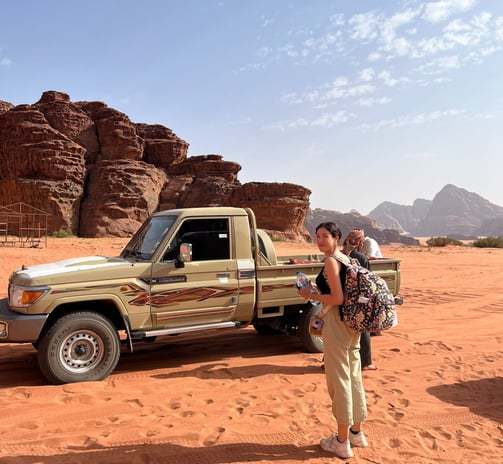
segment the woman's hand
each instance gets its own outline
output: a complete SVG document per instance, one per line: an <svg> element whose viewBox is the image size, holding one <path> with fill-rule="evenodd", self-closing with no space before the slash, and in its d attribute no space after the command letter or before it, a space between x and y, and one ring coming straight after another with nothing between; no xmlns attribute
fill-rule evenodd
<svg viewBox="0 0 503 464"><path fill-rule="evenodd" d="M306 286L305 288L299 289L298 290L299 295L306 299L311 299L312 295L310 286Z"/></svg>
<svg viewBox="0 0 503 464"><path fill-rule="evenodd" d="M321 301L317 298L320 294L320 293L317 287L311 282L305 288L301 289L298 290L300 295L304 298L309 300L312 302Z"/></svg>

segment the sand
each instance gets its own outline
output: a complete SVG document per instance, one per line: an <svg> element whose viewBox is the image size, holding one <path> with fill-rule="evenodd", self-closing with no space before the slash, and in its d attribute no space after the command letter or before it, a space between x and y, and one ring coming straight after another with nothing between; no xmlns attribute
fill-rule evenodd
<svg viewBox="0 0 503 464"><path fill-rule="evenodd" d="M135 354L122 354L117 370L104 381L50 386L39 373L35 349L30 345L0 344L0 463L24 464L47 463L65 464L90 463L118 464L175 463L179 464L342 462L319 448L319 440L335 431L319 355L303 353L295 337L259 335L251 328L182 339L164 338L150 344L137 344ZM503 250L450 247L438 249L383 245L383 255L402 259L402 289L405 305L399 308L399 326L372 338L373 359L379 370L363 372L370 416L364 425L370 447L356 450L352 463L420 464L441 463L503 463ZM118 239L66 239L49 239L47 248L0 248L0 296L5 296L9 272L18 267L67 257L96 254L117 255L126 240ZM317 250L303 245L276 243L278 253L284 255Z"/></svg>

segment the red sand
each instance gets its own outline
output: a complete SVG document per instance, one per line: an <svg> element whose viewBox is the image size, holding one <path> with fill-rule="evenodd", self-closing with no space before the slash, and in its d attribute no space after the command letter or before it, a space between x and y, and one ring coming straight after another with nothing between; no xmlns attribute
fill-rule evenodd
<svg viewBox="0 0 503 464"><path fill-rule="evenodd" d="M0 403L3 416L0 425L0 464L76 463L122 464L171 463L181 464L343 462L319 449L319 439L335 431L319 355L302 353L294 337L263 337L250 328L188 339L164 338L152 344L138 344L135 354L123 354L116 371L104 381L56 386L48 385L38 370L35 349L30 345L0 345ZM370 447L356 450L352 463L418 464L503 463L503 292L503 250L451 247L440 249L422 247L382 246L384 255L402 259L402 291L406 303L399 310L399 326L372 339L373 359L379 370L363 372L370 416L364 425ZM0 297L6 294L8 274L17 267L75 256L96 254L117 255L125 242L121 239L68 239L50 239L46 249L0 248ZM277 243L278 255L316 251L315 247Z"/></svg>

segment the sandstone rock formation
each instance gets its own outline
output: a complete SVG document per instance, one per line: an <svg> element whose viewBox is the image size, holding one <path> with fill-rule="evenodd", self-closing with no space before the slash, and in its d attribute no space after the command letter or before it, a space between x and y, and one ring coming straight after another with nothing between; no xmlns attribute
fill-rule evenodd
<svg viewBox="0 0 503 464"><path fill-rule="evenodd" d="M419 245L419 241L412 237L401 234L398 230L390 229L384 229L380 228L375 220L367 216L363 216L356 212L346 213L320 209L309 210L306 218L305 225L312 237L315 237L315 230L318 224L329 221L335 222L341 230L343 240L351 229L358 228L364 229L366 235L375 239L379 244L400 243L408 245Z"/></svg>
<svg viewBox="0 0 503 464"><path fill-rule="evenodd" d="M399 205L388 202L382 203L370 213L369 217L375 218L378 226L396 229L401 231L405 229L409 234L416 236L447 236L455 238L475 238L481 236L503 236L503 208L493 204L476 193L448 184L437 193L432 201L426 200L416 200L412 206Z"/></svg>
<svg viewBox="0 0 503 464"><path fill-rule="evenodd" d="M377 206L374 210L370 212L368 216L376 220L379 227L397 230L402 233L405 233L416 230L419 222L425 218L431 205L431 200L415 199L412 206L400 205L386 201Z"/></svg>
<svg viewBox="0 0 503 464"><path fill-rule="evenodd" d="M127 115L100 102L72 102L68 94L47 90L35 104L16 106L0 100L0 207L22 202L50 214L48 233L69 228L76 234L87 237L130 236L151 213L164 209L180 207L220 205L250 207L256 212L258 226L269 230L275 235L295 239L309 237L303 223L309 207L309 190L299 185L276 183L240 183L237 176L242 167L237 163L223 160L222 156L213 154L187 157L189 143L177 137L168 127L131 122Z"/></svg>
<svg viewBox="0 0 503 464"><path fill-rule="evenodd" d="M503 219L503 208L492 204L477 194L452 185L446 185L434 198L426 216L418 225L415 232L422 235L463 235L472 236L489 235L483 227L485 221L498 219L501 223ZM500 229L498 235L503 235L503 230Z"/></svg>

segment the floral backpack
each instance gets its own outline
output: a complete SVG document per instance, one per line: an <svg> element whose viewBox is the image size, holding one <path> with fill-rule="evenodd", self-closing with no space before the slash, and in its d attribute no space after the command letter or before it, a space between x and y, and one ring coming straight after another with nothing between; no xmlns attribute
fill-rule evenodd
<svg viewBox="0 0 503 464"><path fill-rule="evenodd" d="M385 280L371 271L360 265L358 261L341 254L336 254L332 256L346 267L346 275L344 287L344 303L340 306L341 318L354 330L360 332L376 332L388 329L397 325L397 316L394 297L387 285Z"/></svg>

